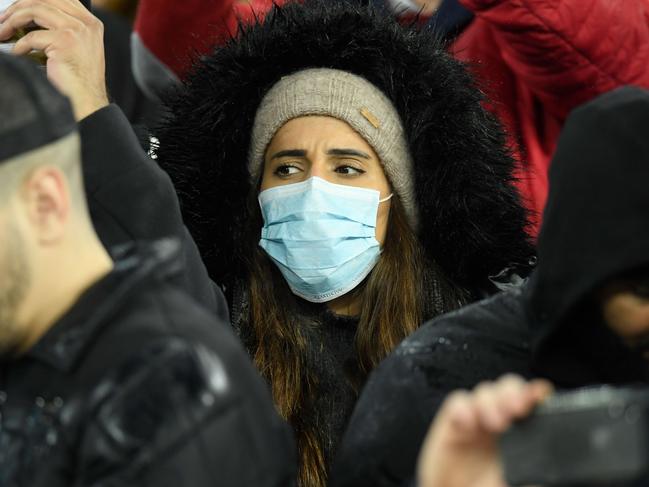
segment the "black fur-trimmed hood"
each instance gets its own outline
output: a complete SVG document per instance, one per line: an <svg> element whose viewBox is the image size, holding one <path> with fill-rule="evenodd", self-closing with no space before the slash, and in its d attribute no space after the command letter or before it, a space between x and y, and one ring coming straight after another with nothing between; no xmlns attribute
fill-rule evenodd
<svg viewBox="0 0 649 487"><path fill-rule="evenodd" d="M326 67L352 72L369 80L390 98L402 119L415 167L415 181L420 223L419 237L428 255L458 284L472 289L483 285L488 277L513 264L525 266L533 252L526 231L526 215L512 182L514 163L505 145L505 138L497 121L481 107L482 95L463 66L449 56L434 32L399 26L395 20L367 7L307 0L304 4L291 4L273 9L260 24L242 28L238 36L198 63L184 86L167 98L169 116L156 133L159 139L158 160L174 181L181 201L185 222L197 242L211 276L217 282L229 282L239 274L250 185L247 169L248 150L254 116L264 94L283 76L308 67Z"/></svg>

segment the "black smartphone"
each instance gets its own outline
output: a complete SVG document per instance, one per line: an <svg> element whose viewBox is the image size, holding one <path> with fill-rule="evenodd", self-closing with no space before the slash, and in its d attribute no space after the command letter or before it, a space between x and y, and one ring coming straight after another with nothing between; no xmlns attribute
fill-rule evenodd
<svg viewBox="0 0 649 487"><path fill-rule="evenodd" d="M617 388L601 386L556 394L537 407L531 416L513 425L500 439L500 448L506 481L511 486L539 485L548 486L614 486L649 485L648 469L649 455L649 389L627 388Z"/></svg>

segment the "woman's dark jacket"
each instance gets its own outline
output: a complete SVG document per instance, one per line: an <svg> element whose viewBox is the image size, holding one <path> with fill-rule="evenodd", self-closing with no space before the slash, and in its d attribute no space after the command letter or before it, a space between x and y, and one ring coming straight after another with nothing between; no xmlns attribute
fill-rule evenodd
<svg viewBox="0 0 649 487"><path fill-rule="evenodd" d="M121 249L115 257L115 269L90 287L54 326L26 353L17 358L4 357L0 364L0 483L1 487L133 486L155 485L162 487L266 486L281 487L294 484L296 451L288 428L275 412L270 395L234 334L183 292L174 282L182 269L176 241L169 240Z"/></svg>

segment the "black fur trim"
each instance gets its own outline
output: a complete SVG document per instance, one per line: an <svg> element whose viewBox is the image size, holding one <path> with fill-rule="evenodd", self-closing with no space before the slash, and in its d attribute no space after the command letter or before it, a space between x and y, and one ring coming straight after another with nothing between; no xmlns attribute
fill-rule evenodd
<svg viewBox="0 0 649 487"><path fill-rule="evenodd" d="M470 288L483 286L487 277L514 263L525 266L533 251L526 232L526 213L512 184L513 160L508 152L500 124L481 107L483 96L462 64L450 57L434 32L400 26L393 18L367 7L307 0L304 4L291 4L271 10L263 23L242 28L238 37L199 62L185 85L166 100L171 114L157 132L160 142L158 159L175 183L182 205L185 221L197 243L212 278L217 282L230 282L240 271L243 227L247 219L246 200L251 189L246 166L250 135L257 107L266 92L283 76L308 67L327 67L348 71L366 78L390 97L402 119L415 165L417 201L419 209L421 243L429 254L457 284Z"/></svg>

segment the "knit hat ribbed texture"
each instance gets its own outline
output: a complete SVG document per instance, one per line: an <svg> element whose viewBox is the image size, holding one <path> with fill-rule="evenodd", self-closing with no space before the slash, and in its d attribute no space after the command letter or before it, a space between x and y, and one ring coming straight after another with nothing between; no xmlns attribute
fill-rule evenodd
<svg viewBox="0 0 649 487"><path fill-rule="evenodd" d="M283 78L266 94L257 111L252 132L249 157L249 172L255 182L260 176L266 150L276 132L286 123L295 118L312 115L330 116L346 122L372 146L379 158L395 193L399 196L411 227L416 230L418 222L417 208L415 203L413 162L407 145L401 120L390 100L377 88L362 77L340 70L320 68L303 70Z"/></svg>

